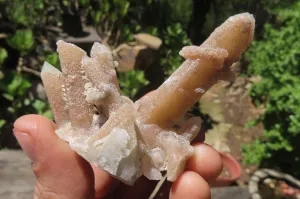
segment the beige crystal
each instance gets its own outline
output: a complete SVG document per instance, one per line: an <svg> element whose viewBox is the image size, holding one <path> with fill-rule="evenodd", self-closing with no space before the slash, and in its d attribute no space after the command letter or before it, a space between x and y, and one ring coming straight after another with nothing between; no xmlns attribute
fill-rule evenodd
<svg viewBox="0 0 300 199"><path fill-rule="evenodd" d="M186 60L157 90L135 102L121 95L115 69L116 64L110 50L103 45L96 43L92 47L90 58L80 47L61 41L57 42L59 56L62 69L62 73L48 63L44 64L41 75L52 109L58 128L56 132L60 138L67 141L72 149L92 164L104 170L125 183L132 185L136 179L143 175L152 180L162 179L161 171L167 171L167 179L174 182L182 172L186 161L193 155L194 150L190 143L200 130L202 120L198 117L183 117L187 110L196 103L207 90L218 81L230 76L229 66L238 59L242 52L249 46L254 34L254 18L248 12L231 17L212 33L210 37L200 46L189 46L182 49L180 53Z"/></svg>

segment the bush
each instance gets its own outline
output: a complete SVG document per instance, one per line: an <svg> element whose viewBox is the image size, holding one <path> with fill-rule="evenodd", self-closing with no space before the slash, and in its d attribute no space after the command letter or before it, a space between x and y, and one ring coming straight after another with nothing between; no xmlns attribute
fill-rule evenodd
<svg viewBox="0 0 300 199"><path fill-rule="evenodd" d="M39 97L36 92L36 88L40 84L39 71L44 61L48 60L49 56L55 54L49 43L53 37L50 37L48 32L46 32L46 27L51 25L55 26L59 24L60 19L56 17L60 11L58 2L54 2L38 0L16 0L16 1L2 0L0 4L1 13L0 18L0 82L0 100L1 104L0 111L0 146L15 147L17 146L11 132L13 122L22 115L30 113L37 113L52 118L48 103L44 99ZM49 40L44 38L49 36Z"/></svg>
<svg viewBox="0 0 300 199"><path fill-rule="evenodd" d="M288 8L280 9L275 9L277 14L275 24L266 23L264 27L264 35L262 40L253 42L250 49L246 52L246 58L249 62L248 73L263 77L261 82L255 84L249 92L254 102L258 105L263 103L265 106L265 114L259 119L264 125L264 137L252 144L244 146L244 153L246 162L251 163L261 163L263 166L276 167L299 176L300 161L299 160L300 148L297 142L300 137L300 108L299 110L300 101L300 6L299 2L289 6Z"/></svg>
<svg viewBox="0 0 300 199"><path fill-rule="evenodd" d="M31 113L42 114L52 119L49 105L46 99L38 93L40 82L39 72L45 60L59 68L59 62L55 44L57 38L66 36L80 37L84 36L83 26L94 26L103 41L114 49L120 42L128 42L133 40L133 35L139 32L146 32L160 37L164 42L161 48L159 65L164 66L164 72L166 76L180 66L182 59L177 55L182 46L190 43L186 33L188 23L191 13L191 1L171 0L154 1L150 0L141 1L131 0L81 0L77 1L57 0L0 0L0 100L1 104L0 111L0 147L17 147L11 132L13 122L22 115ZM132 71L128 73L119 74L121 86L125 94L133 99L142 87L149 83L145 76L143 71Z"/></svg>

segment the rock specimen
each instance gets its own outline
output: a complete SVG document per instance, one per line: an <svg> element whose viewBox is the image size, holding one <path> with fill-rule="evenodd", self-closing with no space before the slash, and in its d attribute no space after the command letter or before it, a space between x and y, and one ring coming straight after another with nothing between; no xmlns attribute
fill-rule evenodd
<svg viewBox="0 0 300 199"><path fill-rule="evenodd" d="M183 118L187 110L214 84L230 75L230 67L248 46L253 38L254 28L254 18L248 12L231 17L212 33L208 39L200 46L189 46L182 49L179 54L187 59L157 90L135 102L121 95L115 70L116 64L109 49L99 43L95 43L92 48L89 57L83 50L72 44L59 41L57 43L62 72L47 63L43 66L41 75L52 109L58 128L56 132L59 137L69 143L70 147L89 162L106 171L120 180L127 184L133 184L137 178L143 175L152 180L158 180L162 178L161 171L167 171L167 180L174 181L180 175L184 168L186 160L192 156L194 151L190 143L200 130L201 122L200 117Z"/></svg>
<svg viewBox="0 0 300 199"><path fill-rule="evenodd" d="M159 49L162 43L162 40L160 38L150 35L146 33L140 33L135 35L134 34L134 39L139 43L144 45L152 49L157 50Z"/></svg>
<svg viewBox="0 0 300 199"><path fill-rule="evenodd" d="M125 43L121 44L112 51L113 56L115 61L119 62L118 63L117 72L124 72L129 71L135 69L139 69L144 70L153 65L155 61L159 59L159 49L163 41L159 38L145 33L140 33L135 35L134 36L135 42Z"/></svg>

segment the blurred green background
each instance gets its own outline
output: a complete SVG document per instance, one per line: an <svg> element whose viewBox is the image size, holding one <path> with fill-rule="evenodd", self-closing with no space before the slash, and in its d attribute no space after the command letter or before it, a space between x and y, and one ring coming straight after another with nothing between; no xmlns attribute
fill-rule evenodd
<svg viewBox="0 0 300 199"><path fill-rule="evenodd" d="M255 40L240 61L242 76L260 76L261 80L253 85L248 92L256 106L264 105L264 113L258 118L247 123L248 129L260 123L264 126L263 135L252 142L243 146L244 161L248 163L277 168L300 177L300 153L300 97L300 2L289 0L284 1L274 0L123 0L0 0L0 148L19 148L12 134L13 122L23 114L36 113L52 118L51 112L39 76L39 72L45 60L56 67L60 68L55 44L58 39L63 39L75 43L86 50L90 48L92 44L91 40L99 40L115 50L122 44L135 41L134 35L141 32L148 33L161 39L162 44L159 50L150 49L149 54L141 58L142 63L135 65L134 70L118 73L120 84L125 95L135 99L158 87L183 61L178 52L185 45L200 45L214 29L230 16L243 12L249 12L253 14L256 20ZM197 108L192 113L207 117ZM155 57L150 63L144 64L150 57Z"/></svg>

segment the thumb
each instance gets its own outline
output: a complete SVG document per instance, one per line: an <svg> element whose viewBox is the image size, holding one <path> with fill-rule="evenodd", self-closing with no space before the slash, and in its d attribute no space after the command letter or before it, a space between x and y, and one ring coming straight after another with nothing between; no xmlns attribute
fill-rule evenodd
<svg viewBox="0 0 300 199"><path fill-rule="evenodd" d="M51 121L44 117L36 115L26 115L17 120L14 125L14 133L19 143L24 151L32 161L32 168L36 178L36 184L34 198L59 198L68 199L85 198L87 199L94 198L94 180L93 171L90 165L83 159L70 149L67 143L57 137L54 132L55 128L55 124Z"/></svg>

